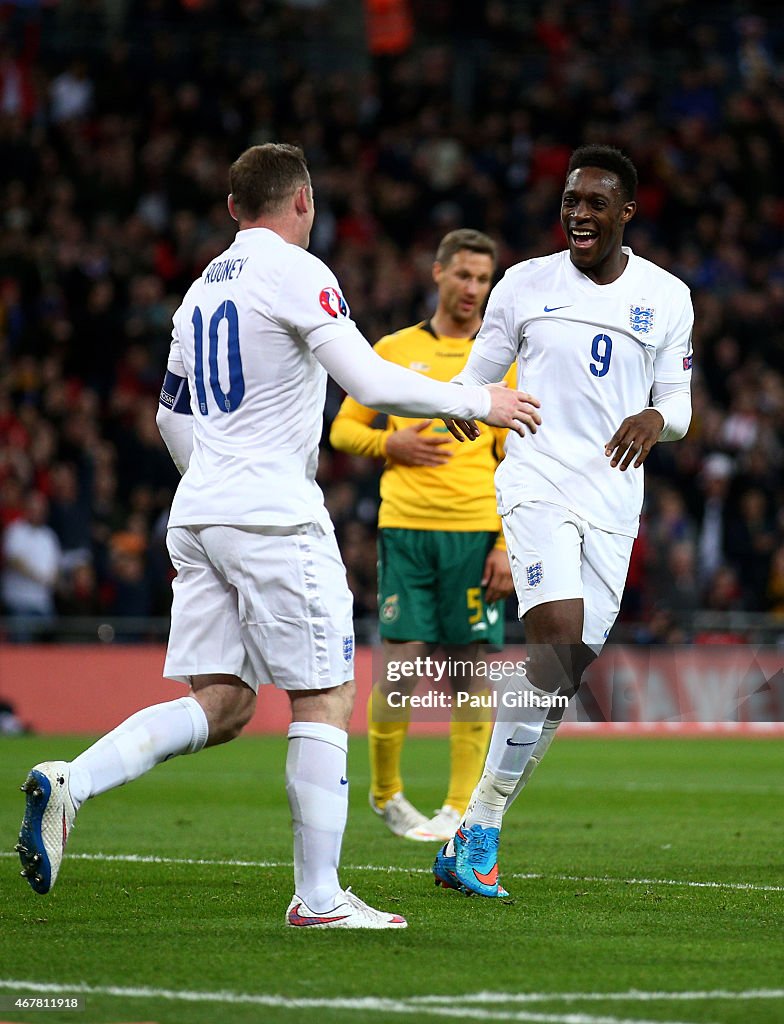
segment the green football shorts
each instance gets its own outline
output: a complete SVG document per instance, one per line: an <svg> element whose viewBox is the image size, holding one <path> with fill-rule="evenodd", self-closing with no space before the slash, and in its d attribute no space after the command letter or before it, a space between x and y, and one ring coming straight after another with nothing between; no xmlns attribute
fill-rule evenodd
<svg viewBox="0 0 784 1024"><path fill-rule="evenodd" d="M391 640L463 645L479 641L501 646L504 634L504 601L485 604L483 589L480 584L487 555L494 545L497 533L485 531L462 532L384 528L378 534L378 576L380 635Z"/></svg>

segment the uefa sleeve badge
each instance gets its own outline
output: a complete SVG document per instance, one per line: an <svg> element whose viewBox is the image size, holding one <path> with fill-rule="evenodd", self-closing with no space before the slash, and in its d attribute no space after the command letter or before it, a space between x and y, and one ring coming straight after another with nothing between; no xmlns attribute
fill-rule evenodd
<svg viewBox="0 0 784 1024"><path fill-rule="evenodd" d="M324 311L334 318L343 317L347 317L349 313L348 307L346 302L342 295L334 287L326 287L320 292L319 299L319 303Z"/></svg>

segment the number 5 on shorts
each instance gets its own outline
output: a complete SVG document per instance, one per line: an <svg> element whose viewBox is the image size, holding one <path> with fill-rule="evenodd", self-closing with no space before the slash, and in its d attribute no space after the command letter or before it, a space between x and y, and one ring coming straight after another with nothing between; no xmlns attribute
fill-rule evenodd
<svg viewBox="0 0 784 1024"><path fill-rule="evenodd" d="M466 589L466 604L468 609L471 613L468 619L469 625L474 625L482 620L484 611L480 586Z"/></svg>

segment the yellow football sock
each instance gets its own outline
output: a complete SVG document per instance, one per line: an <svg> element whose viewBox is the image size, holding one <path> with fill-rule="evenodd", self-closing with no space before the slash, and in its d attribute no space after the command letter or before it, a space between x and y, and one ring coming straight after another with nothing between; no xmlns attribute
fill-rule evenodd
<svg viewBox="0 0 784 1024"><path fill-rule="evenodd" d="M450 776L447 796L444 803L453 807L462 815L466 808L475 786L481 774L488 748L493 726L492 721L466 721L453 718L450 724Z"/></svg>
<svg viewBox="0 0 784 1024"><path fill-rule="evenodd" d="M370 771L370 790L377 807L381 809L390 798L404 789L400 772L401 754L409 724L407 712L397 711L395 720L374 720L373 706L374 700L387 703L376 686L368 702L368 736ZM390 714L385 708L385 718Z"/></svg>

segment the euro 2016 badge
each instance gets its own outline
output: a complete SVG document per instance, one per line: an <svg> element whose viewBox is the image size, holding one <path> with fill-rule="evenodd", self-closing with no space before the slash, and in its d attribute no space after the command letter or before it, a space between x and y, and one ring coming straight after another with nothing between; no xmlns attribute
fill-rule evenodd
<svg viewBox="0 0 784 1024"><path fill-rule="evenodd" d="M347 317L349 312L347 303L341 294L334 287L325 287L320 293L319 298L319 302L323 310L336 320L339 317Z"/></svg>
<svg viewBox="0 0 784 1024"><path fill-rule="evenodd" d="M632 305L630 308L630 326L633 331L640 334L650 334L654 328L654 308L638 305Z"/></svg>

